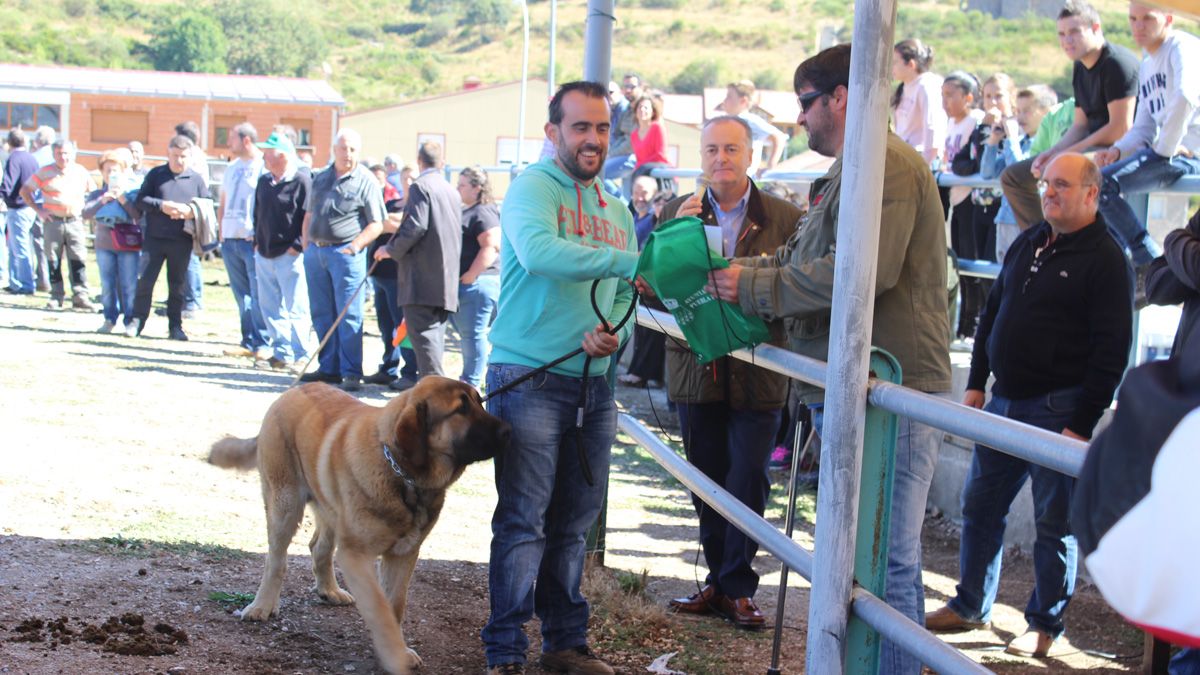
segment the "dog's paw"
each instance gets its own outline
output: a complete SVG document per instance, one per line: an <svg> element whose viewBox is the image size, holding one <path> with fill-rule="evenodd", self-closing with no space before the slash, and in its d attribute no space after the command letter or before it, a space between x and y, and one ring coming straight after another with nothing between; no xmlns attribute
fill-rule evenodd
<svg viewBox="0 0 1200 675"><path fill-rule="evenodd" d="M256 601L239 612L238 615L242 621L265 621L273 614L278 612L278 606L259 605Z"/></svg>
<svg viewBox="0 0 1200 675"><path fill-rule="evenodd" d="M318 589L317 593L320 598L327 603L333 605L349 605L355 602L354 597L348 592L340 588L335 588L328 591L323 591Z"/></svg>
<svg viewBox="0 0 1200 675"><path fill-rule="evenodd" d="M419 655L411 648L406 647L405 652L401 660L402 666L401 673L411 673L422 666L423 662Z"/></svg>

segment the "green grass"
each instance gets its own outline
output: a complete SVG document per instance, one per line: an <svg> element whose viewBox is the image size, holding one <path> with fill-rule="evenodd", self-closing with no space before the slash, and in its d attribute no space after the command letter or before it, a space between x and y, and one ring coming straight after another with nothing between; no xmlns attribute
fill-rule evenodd
<svg viewBox="0 0 1200 675"><path fill-rule="evenodd" d="M133 557L154 557L161 554L169 554L200 557L211 560L225 560L245 558L252 556L249 552L212 543L180 540L158 540L136 537L128 537L123 534L114 535L86 541L78 545L85 550L112 555L125 555Z"/></svg>

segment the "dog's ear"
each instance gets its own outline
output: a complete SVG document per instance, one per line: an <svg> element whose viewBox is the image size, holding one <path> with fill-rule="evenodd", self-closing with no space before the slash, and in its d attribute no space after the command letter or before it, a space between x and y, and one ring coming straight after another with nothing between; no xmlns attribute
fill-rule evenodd
<svg viewBox="0 0 1200 675"><path fill-rule="evenodd" d="M415 464L423 464L427 453L426 447L428 442L429 424L429 412L427 402L421 400L410 406L399 416L395 432L397 449Z"/></svg>

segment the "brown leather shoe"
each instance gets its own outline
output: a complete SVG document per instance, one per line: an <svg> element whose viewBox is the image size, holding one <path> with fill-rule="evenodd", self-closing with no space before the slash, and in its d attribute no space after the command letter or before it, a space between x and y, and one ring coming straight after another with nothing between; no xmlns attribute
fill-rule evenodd
<svg viewBox="0 0 1200 675"><path fill-rule="evenodd" d="M717 601L717 610L736 626L751 629L762 628L765 624L765 618L751 597L731 598L722 595Z"/></svg>
<svg viewBox="0 0 1200 675"><path fill-rule="evenodd" d="M943 607L925 616L925 628L932 632L959 632L979 629L988 627L988 622L971 621L963 618L948 606Z"/></svg>
<svg viewBox="0 0 1200 675"><path fill-rule="evenodd" d="M1039 658L1044 658L1050 655L1053 646L1056 638L1035 629L1029 629L1025 633L1009 642L1005 650L1009 654L1026 657Z"/></svg>
<svg viewBox="0 0 1200 675"><path fill-rule="evenodd" d="M725 598L711 585L705 585L699 592L687 597L673 599L669 601L669 607L675 611L694 614L706 614L718 611L718 600Z"/></svg>

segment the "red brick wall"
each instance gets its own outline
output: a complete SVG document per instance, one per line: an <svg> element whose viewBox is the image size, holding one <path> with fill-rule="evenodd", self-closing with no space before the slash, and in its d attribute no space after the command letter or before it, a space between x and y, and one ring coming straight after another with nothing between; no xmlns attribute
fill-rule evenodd
<svg viewBox="0 0 1200 675"><path fill-rule="evenodd" d="M103 151L117 145L110 142L93 142L91 133L92 109L143 111L149 113L149 138L144 147L148 155L164 156L175 125L180 122L190 120L202 125L204 105L208 106L207 152L212 159L228 155L227 148L213 146L216 141L214 127L217 116L239 117L253 124L264 139L272 127L284 119L312 119L312 148L316 166L321 167L329 161L333 119L336 109L328 106L286 105L170 98L81 94L72 94L70 112L70 138L76 142L81 150ZM91 158L82 158L82 163L91 168L95 160Z"/></svg>

